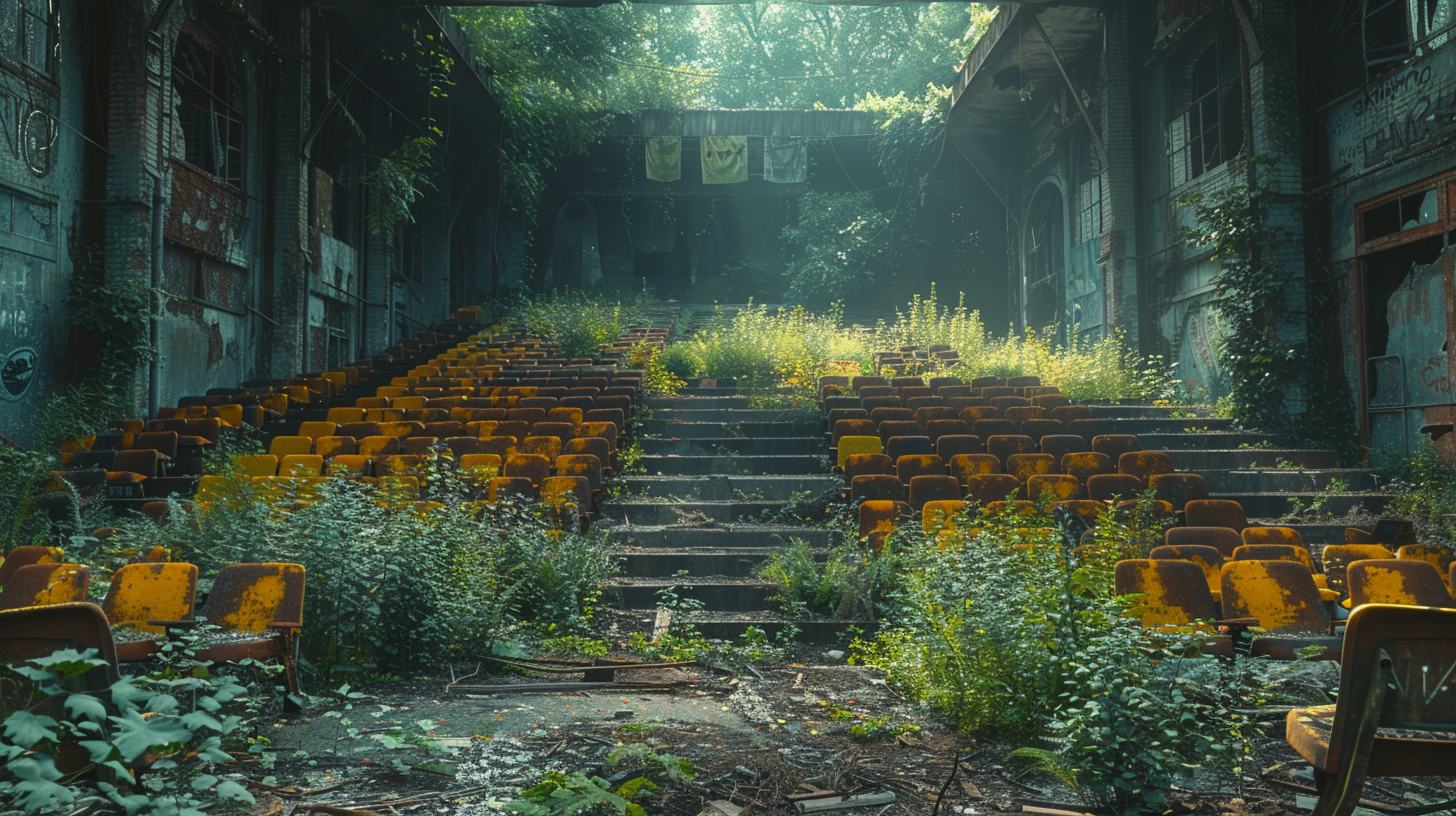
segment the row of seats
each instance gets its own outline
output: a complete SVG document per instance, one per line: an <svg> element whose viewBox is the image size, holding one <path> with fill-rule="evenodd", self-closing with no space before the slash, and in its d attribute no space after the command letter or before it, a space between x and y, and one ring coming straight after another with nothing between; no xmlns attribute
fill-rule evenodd
<svg viewBox="0 0 1456 816"><path fill-rule="evenodd" d="M127 564L114 571L99 611L115 638L114 653L118 662L139 662L158 654L168 628L189 627L197 616L235 635L199 651L197 659L209 662L226 662L246 659L276 659L284 664L289 691L295 694L299 691L292 639L303 619L305 567L293 563L230 564L217 572L203 605L194 611L198 571L193 564L169 562ZM0 632L15 626L18 612L65 604L85 603L91 577L89 567L64 562L64 552L53 547L23 546L12 550L0 563ZM236 632L254 636L237 638Z"/></svg>

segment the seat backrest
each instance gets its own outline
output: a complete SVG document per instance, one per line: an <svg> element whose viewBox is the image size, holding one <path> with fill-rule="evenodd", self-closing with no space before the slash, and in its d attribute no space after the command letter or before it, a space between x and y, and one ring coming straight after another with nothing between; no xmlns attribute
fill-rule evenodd
<svg viewBox="0 0 1456 816"><path fill-rule="evenodd" d="M958 412L955 408L940 406L933 407L917 407L914 412L913 420L923 427L928 427L930 422L938 420L958 420Z"/></svg>
<svg viewBox="0 0 1456 816"><path fill-rule="evenodd" d="M1184 527L1170 527L1165 532L1165 545L1178 548L1193 547L1209 547L1219 552L1224 559L1232 559L1235 552L1242 544L1239 534L1230 528L1216 527L1186 526Z"/></svg>
<svg viewBox="0 0 1456 816"><path fill-rule="evenodd" d="M1090 443L1084 438L1078 435L1062 434L1045 434L1040 437L1039 442L1041 452L1053 455L1060 462L1067 454L1091 452Z"/></svg>
<svg viewBox="0 0 1456 816"><path fill-rule="evenodd" d="M982 474L970 476L965 481L966 501L974 501L984 505L997 501L1005 501L1009 495L1019 493L1022 483L1013 476L1005 474Z"/></svg>
<svg viewBox="0 0 1456 816"><path fill-rule="evenodd" d="M906 520L911 517L911 509L906 502L895 500L867 500L860 504L858 511L858 533L860 537L870 539L872 546L882 548L885 539Z"/></svg>
<svg viewBox="0 0 1456 816"><path fill-rule="evenodd" d="M242 473L250 477L272 476L277 474L278 466L278 457L270 454L250 454L237 457L238 467Z"/></svg>
<svg viewBox="0 0 1456 816"><path fill-rule="evenodd" d="M1106 455L1087 451L1063 453L1059 458L1059 471L1066 474L1075 476L1085 484L1087 480L1094 476L1112 473L1114 469L1110 459ZM1063 437L1043 437L1043 452L1053 455L1051 451L1047 451L1046 439ZM1077 439L1081 437L1071 437Z"/></svg>
<svg viewBox="0 0 1456 816"><path fill-rule="evenodd" d="M164 627L147 625L149 620L181 621L191 616L195 596L198 570L193 564L168 562L128 564L117 569L113 574L106 598L102 605L107 619L112 625L125 624L142 631L162 632Z"/></svg>
<svg viewBox="0 0 1456 816"><path fill-rule="evenodd" d="M897 476L884 474L859 475L852 479L850 484L851 502L869 501L892 501L903 502L905 497L905 488Z"/></svg>
<svg viewBox="0 0 1456 816"><path fill-rule="evenodd" d="M928 421L925 425L927 435L934 444L943 436L965 436L970 435L970 425L962 420L954 418L950 419L935 419Z"/></svg>
<svg viewBox="0 0 1456 816"><path fill-rule="evenodd" d="M17 609L25 607L84 602L89 584L89 568L76 564L33 564L16 569L9 577L0 593L0 611Z"/></svg>
<svg viewBox="0 0 1456 816"><path fill-rule="evenodd" d="M323 436L315 440L314 447L314 452L326 458L331 458L337 455L351 455L357 452L357 440L350 436Z"/></svg>
<svg viewBox="0 0 1456 816"><path fill-rule="evenodd" d="M548 504L559 506L573 506L579 511L583 511L590 506L591 487L588 479L580 476L553 476L543 480L540 490L540 498Z"/></svg>
<svg viewBox="0 0 1456 816"><path fill-rule="evenodd" d="M1092 419L1092 411L1091 406L1083 405L1063 405L1050 408L1049 417L1069 424L1076 419Z"/></svg>
<svg viewBox="0 0 1456 816"><path fill-rule="evenodd" d="M1304 548L1305 546L1301 533L1294 528L1277 526L1251 526L1243 529L1240 533L1244 545L1283 545Z"/></svg>
<svg viewBox="0 0 1456 816"><path fill-rule="evenodd" d="M907 422L914 421L915 412L907 408L899 407L878 407L869 412L868 418L876 424L889 421L898 421Z"/></svg>
<svg viewBox="0 0 1456 816"><path fill-rule="evenodd" d="M323 457L318 455L300 455L285 456L279 463L278 474L282 476L305 477L315 477L321 475L323 468Z"/></svg>
<svg viewBox="0 0 1456 816"><path fill-rule="evenodd" d="M1357 607L1348 618L1342 647L1340 682L1326 757L1326 768L1344 767L1355 756L1367 750L1370 766L1400 766L1399 756L1419 756L1432 749L1421 732L1456 732L1456 697L1443 682L1436 687L1443 693L1433 693L1424 682L1434 667L1449 667L1456 663L1456 610L1376 604Z"/></svg>
<svg viewBox="0 0 1456 816"><path fill-rule="evenodd" d="M274 622L287 623L301 623L304 597L305 569L302 565L286 563L242 563L228 565L219 570L199 614L209 622L230 631L261 632Z"/></svg>
<svg viewBox="0 0 1456 816"><path fill-rule="evenodd" d="M1119 461L1122 453L1142 451L1142 448L1136 436L1129 434L1100 434L1092 437L1091 444L1093 451L1106 454L1115 461Z"/></svg>
<svg viewBox="0 0 1456 816"><path fill-rule="evenodd" d="M579 476L587 479L592 491L600 490L602 483L602 463L598 457L590 454L570 454L557 457L554 461L555 474L562 476Z"/></svg>
<svg viewBox="0 0 1456 816"><path fill-rule="evenodd" d="M1023 421L1020 426L1020 433L1039 441L1047 437L1058 437L1065 436L1065 425L1058 420L1050 419L1036 418Z"/></svg>
<svg viewBox="0 0 1456 816"><path fill-rule="evenodd" d="M366 437L358 441L357 449L358 454L371 457L397 455L400 449L400 442L398 437L379 435Z"/></svg>
<svg viewBox="0 0 1456 816"><path fill-rule="evenodd" d="M506 457L503 469L503 476L525 478L530 479L533 486L539 487L542 480L551 475L551 460L544 456L517 452Z"/></svg>
<svg viewBox="0 0 1456 816"><path fill-rule="evenodd" d="M0 590L4 587L12 574L22 567L37 564L58 564L64 562L64 552L59 548L34 545L22 545L13 549L0 560Z"/></svg>
<svg viewBox="0 0 1456 816"><path fill-rule="evenodd" d="M888 446L888 441L894 437L922 436L928 440L922 427L914 421L885 421L878 424L876 432L882 442Z"/></svg>
<svg viewBox="0 0 1456 816"><path fill-rule="evenodd" d="M982 475L1000 474L1004 472L1004 466L1000 459L989 454L978 453L974 454L959 454L951 458L949 464L950 473L958 478L963 485L968 484L968 479L973 476Z"/></svg>
<svg viewBox="0 0 1456 816"><path fill-rule="evenodd" d="M1004 409L1003 414L1004 418L1020 425L1025 422L1034 419L1042 418L1042 410L1034 406L1013 406Z"/></svg>
<svg viewBox="0 0 1456 816"><path fill-rule="evenodd" d="M938 456L931 454L911 454L895 457L892 453L889 457L895 460L896 474L901 482L908 485L913 478L923 475L947 475L946 463Z"/></svg>
<svg viewBox="0 0 1456 816"><path fill-rule="evenodd" d="M20 664L30 659L43 658L63 649L73 649L77 651L96 650L96 657L106 663L69 680L66 685L69 690L99 692L110 687L118 678L114 640L105 615L99 605L78 602L15 609L0 613L0 664Z"/></svg>
<svg viewBox="0 0 1456 816"><path fill-rule="evenodd" d="M965 501L957 499L932 499L925 502L921 507L922 521L922 532L928 535L955 529L954 519L969 507Z"/></svg>
<svg viewBox="0 0 1456 816"><path fill-rule="evenodd" d="M117 453L113 466L116 471L134 473L151 478L159 475L162 461L158 451L150 449L142 450L132 449Z"/></svg>
<svg viewBox="0 0 1456 816"><path fill-rule="evenodd" d="M1233 560L1225 562L1221 570L1221 599L1225 618L1250 618L1258 620L1261 627L1272 632L1298 632L1328 635L1330 619L1312 575L1306 567L1297 561Z"/></svg>
<svg viewBox="0 0 1456 816"><path fill-rule="evenodd" d="M1078 499L1083 493L1083 484L1074 476L1063 474L1040 474L1030 477L1026 482L1027 498L1032 501L1040 501L1044 494L1049 493L1053 501L1064 501Z"/></svg>
<svg viewBox="0 0 1456 816"><path fill-rule="evenodd" d="M1004 419L977 419L971 422L971 433L987 441L992 435L1018 435L1019 430L1015 423ZM964 409L970 411L975 409Z"/></svg>
<svg viewBox="0 0 1456 816"><path fill-rule="evenodd" d="M1200 500L1209 498L1209 492L1202 476L1198 474L1184 473L1161 473L1151 475L1148 479L1148 487L1154 490L1156 499L1169 502L1176 512L1182 511L1189 500Z"/></svg>
<svg viewBox="0 0 1456 816"><path fill-rule="evenodd" d="M1120 474L1099 474L1088 477L1086 484L1090 498L1100 501L1108 501L1118 498L1122 500L1131 500L1136 499L1143 489L1141 482L1136 477Z"/></svg>
<svg viewBox="0 0 1456 816"><path fill-rule="evenodd" d="M536 436L532 435L522 440L518 447L518 452L525 454L537 454L553 460L562 453L562 440L555 436Z"/></svg>
<svg viewBox="0 0 1456 816"><path fill-rule="evenodd" d="M169 458L176 458L179 434L174 431L162 431L137 434L132 447L140 449L152 449Z"/></svg>
<svg viewBox="0 0 1456 816"><path fill-rule="evenodd" d="M298 435L300 436L278 436L273 438L269 445L268 454L281 459L289 455L308 454L312 452L314 442L312 437Z"/></svg>
<svg viewBox="0 0 1456 816"><path fill-rule="evenodd" d="M1032 453L1011 454L1005 461L1005 470L1009 474L1024 482L1037 475L1056 473L1058 468L1058 462L1049 454Z"/></svg>
<svg viewBox="0 0 1456 816"><path fill-rule="evenodd" d="M1348 591L1351 609L1368 604L1392 604L1397 605L1450 608L1456 605L1441 573L1431 563L1415 560L1384 559L1355 561L1347 566Z"/></svg>
<svg viewBox="0 0 1456 816"><path fill-rule="evenodd" d="M1138 604L1142 611L1143 626L1185 625L1199 621L1210 621L1219 619L1219 610L1212 597L1207 579L1202 569L1191 561L1155 559L1132 559L1117 562L1114 577L1115 593L1121 596L1140 595Z"/></svg>
<svg viewBox="0 0 1456 816"><path fill-rule="evenodd" d="M335 435L338 431L339 424L332 421L305 421L299 425L298 436L313 439Z"/></svg>
<svg viewBox="0 0 1456 816"><path fill-rule="evenodd" d="M1173 463L1166 453L1158 451L1130 451L1120 455L1117 460L1119 474L1136 476L1146 485L1150 476L1157 474L1174 473Z"/></svg>
<svg viewBox="0 0 1456 816"><path fill-rule="evenodd" d="M978 454L983 452L983 447L979 437L967 433L965 434L948 434L939 436L935 440L935 453L948 462L956 456L963 454Z"/></svg>
<svg viewBox="0 0 1456 816"><path fill-rule="evenodd" d="M1221 569L1223 564L1227 560L1219 550L1214 547L1194 545L1179 546L1161 545L1150 550L1149 557L1155 560L1180 560L1195 563L1202 569L1211 588L1218 588L1221 578Z"/></svg>
<svg viewBox="0 0 1456 816"><path fill-rule="evenodd" d="M1325 546L1321 552L1321 559L1327 587L1340 593L1343 597L1348 596L1348 588L1347 569L1350 564L1362 560L1389 560L1398 556L1384 546L1373 544L1339 544Z"/></svg>
<svg viewBox="0 0 1456 816"><path fill-rule="evenodd" d="M886 454L897 463L902 457L916 455L934 455L934 447L929 438L924 436L895 436L886 440Z"/></svg>
<svg viewBox="0 0 1456 816"><path fill-rule="evenodd" d="M1184 509L1186 526L1227 527L1239 532L1248 527L1248 522L1242 507L1238 502L1230 500L1219 500L1208 499L1189 501Z"/></svg>
<svg viewBox="0 0 1456 816"><path fill-rule="evenodd" d="M909 481L909 503L913 510L920 511L929 501L961 501L960 483L953 477L941 474L920 474L912 477Z"/></svg>
<svg viewBox="0 0 1456 816"><path fill-rule="evenodd" d="M871 453L869 454L854 454L845 459L844 470L844 476L846 484L850 483L855 476L864 475L895 475L895 461L885 454Z"/></svg>
<svg viewBox="0 0 1456 816"><path fill-rule="evenodd" d="M839 439L837 449L837 466L842 468L849 456L857 454L872 453L882 453L884 449L882 441L878 436L866 435L847 435Z"/></svg>
<svg viewBox="0 0 1456 816"><path fill-rule="evenodd" d="M1003 462L1007 462L1012 455L1036 453L1036 442L1029 437L1017 434L997 434L985 438L987 452L1000 458Z"/></svg>
<svg viewBox="0 0 1456 816"><path fill-rule="evenodd" d="M984 405L969 405L962 407L959 413L959 417L973 426L976 421L987 419L1002 419L1000 410L986 404Z"/></svg>
<svg viewBox="0 0 1456 816"><path fill-rule="evenodd" d="M355 454L337 454L330 459L326 473L330 476L346 478L363 477L368 474L370 461L369 457Z"/></svg>

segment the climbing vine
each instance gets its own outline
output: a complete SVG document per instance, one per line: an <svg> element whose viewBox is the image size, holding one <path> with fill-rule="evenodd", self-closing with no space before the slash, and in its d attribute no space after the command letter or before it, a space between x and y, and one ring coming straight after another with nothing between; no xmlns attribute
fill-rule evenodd
<svg viewBox="0 0 1456 816"><path fill-rule="evenodd" d="M1211 250L1210 259L1219 264L1212 302L1226 328L1216 350L1230 385L1229 403L1231 416L1251 428L1291 435L1301 440L1337 449L1346 462L1354 458L1354 419L1348 394L1337 394L1322 351L1325 340L1323 328L1332 307L1325 287L1311 285L1297 295L1305 300L1295 303L1287 269L1272 254L1280 239L1268 226L1269 193L1259 185L1236 184L1220 191L1186 197L1178 203L1192 209L1195 226L1185 231L1185 239ZM1281 338L1280 325L1297 306L1308 314L1300 339ZM1307 407L1303 413L1291 413L1287 397L1291 392L1301 395ZM1271 158L1255 158L1257 165L1270 164Z"/></svg>
<svg viewBox="0 0 1456 816"><path fill-rule="evenodd" d="M444 46L444 35L424 34L408 23L400 23L406 39L405 47L397 50L387 50L380 56L383 60L411 63L425 84L431 104L424 123L424 133L404 140L394 151L380 159L377 167L363 175L369 203L366 219L369 230L376 234L392 231L398 224L414 222L411 206L432 183L437 167L435 152L446 134L438 125L433 109L434 100L447 100L450 88L456 84L452 78L455 60Z"/></svg>
<svg viewBox="0 0 1456 816"><path fill-rule="evenodd" d="M1209 258L1219 265L1211 305L1218 310L1226 329L1217 349L1230 384L1231 416L1248 426L1271 432L1293 431L1285 400L1285 389L1302 382L1299 360L1302 349L1280 341L1277 325L1287 297L1282 265L1269 256L1273 241L1267 229L1267 195L1261 190L1240 183L1215 192L1186 197L1179 204L1193 209L1195 225L1184 233L1194 245L1211 249Z"/></svg>

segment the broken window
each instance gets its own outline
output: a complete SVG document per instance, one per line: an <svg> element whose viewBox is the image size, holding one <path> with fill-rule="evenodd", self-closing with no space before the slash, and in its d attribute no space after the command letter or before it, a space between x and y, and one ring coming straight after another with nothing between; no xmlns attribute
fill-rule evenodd
<svg viewBox="0 0 1456 816"><path fill-rule="evenodd" d="M1080 179L1077 199L1078 215L1075 227L1074 245L1079 245L1092 240L1100 238L1104 230L1104 210L1106 187L1106 173L1100 169L1089 139L1083 139L1080 160Z"/></svg>
<svg viewBox="0 0 1456 816"><path fill-rule="evenodd" d="M54 66L53 60L56 41L54 34L57 14L57 0L0 0L0 48L8 58L15 62L45 74L50 74Z"/></svg>
<svg viewBox="0 0 1456 816"><path fill-rule="evenodd" d="M178 39L173 64L174 83L178 99L177 114L184 141L184 159L225 183L239 188L243 187L243 142L244 122L240 108L241 94L228 66L226 56L184 33Z"/></svg>
<svg viewBox="0 0 1456 816"><path fill-rule="evenodd" d="M1365 59L1369 78L1373 79L1400 65L1413 56L1422 56L1425 51L1443 46L1450 38L1449 30L1452 24L1452 0L1366 0L1363 24Z"/></svg>
<svg viewBox="0 0 1456 816"><path fill-rule="evenodd" d="M1211 42L1193 63L1189 78L1189 102L1170 123L1170 134L1173 150L1173 181L1175 186L1196 178L1236 156L1244 147L1243 102L1237 35L1225 26L1221 26Z"/></svg>
<svg viewBox="0 0 1456 816"><path fill-rule="evenodd" d="M1027 327L1038 328L1059 323L1062 315L1062 279L1065 253L1064 242L1065 233L1062 194L1055 187L1047 186L1039 193L1030 210L1024 248L1025 323Z"/></svg>
<svg viewBox="0 0 1456 816"><path fill-rule="evenodd" d="M1436 188L1431 188L1406 194L1364 211L1360 215L1362 240L1367 242L1421 226L1435 223L1440 218Z"/></svg>

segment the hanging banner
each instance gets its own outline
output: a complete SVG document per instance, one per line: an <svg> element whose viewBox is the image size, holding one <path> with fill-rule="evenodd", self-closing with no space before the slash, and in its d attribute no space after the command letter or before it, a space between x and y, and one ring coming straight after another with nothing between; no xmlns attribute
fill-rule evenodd
<svg viewBox="0 0 1456 816"><path fill-rule="evenodd" d="M700 144L700 149L703 184L725 184L746 182L748 178L747 136L702 136Z"/></svg>
<svg viewBox="0 0 1456 816"><path fill-rule="evenodd" d="M646 144L646 171L648 179L661 182L671 182L681 180L681 136L654 136L648 138Z"/></svg>
<svg viewBox="0 0 1456 816"><path fill-rule="evenodd" d="M764 171L765 181L782 184L803 183L807 176L807 141L804 137L782 136L770 136L765 138Z"/></svg>

